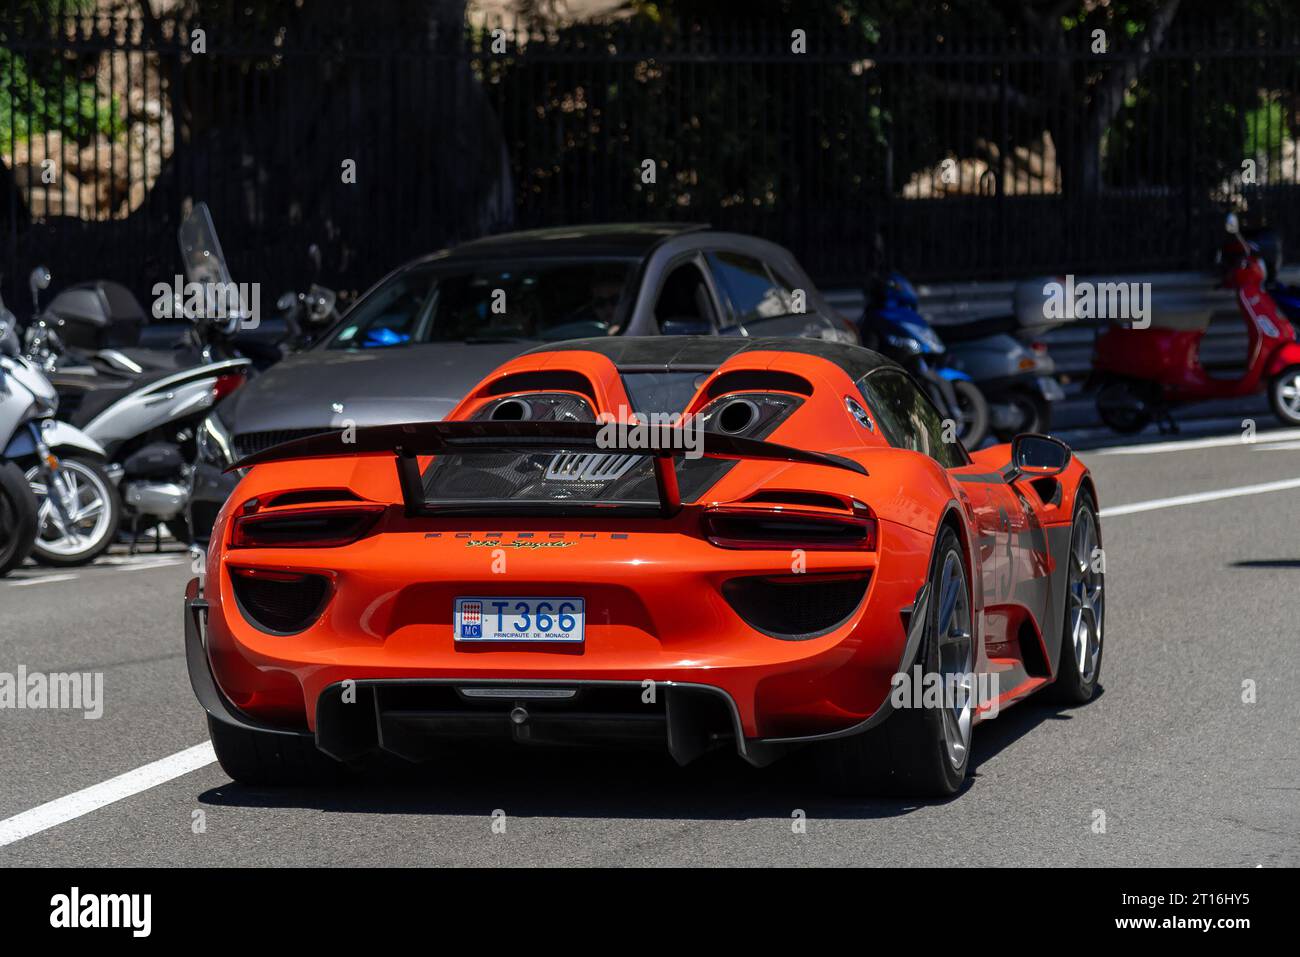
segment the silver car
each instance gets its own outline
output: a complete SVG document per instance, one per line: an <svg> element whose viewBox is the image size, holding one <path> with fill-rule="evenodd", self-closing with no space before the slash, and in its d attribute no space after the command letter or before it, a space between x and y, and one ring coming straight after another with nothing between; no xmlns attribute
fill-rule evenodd
<svg viewBox="0 0 1300 957"><path fill-rule="evenodd" d="M222 472L235 460L287 440L341 427L442 419L491 369L541 343L595 336L636 335L798 336L857 343L856 327L830 307L788 249L754 237L681 224L616 224L526 231L483 238L409 262L371 288L316 345L279 363L223 402L201 427L189 521L197 543L205 543L217 512L235 483Z"/></svg>

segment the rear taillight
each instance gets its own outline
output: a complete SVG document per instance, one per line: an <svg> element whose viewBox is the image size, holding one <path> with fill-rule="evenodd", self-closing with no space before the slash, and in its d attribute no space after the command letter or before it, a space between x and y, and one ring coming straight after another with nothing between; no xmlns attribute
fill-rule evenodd
<svg viewBox="0 0 1300 957"><path fill-rule="evenodd" d="M239 515L234 519L230 548L261 548L334 547L350 544L365 536L373 527L385 509L383 505L369 504L360 506L290 509Z"/></svg>
<svg viewBox="0 0 1300 957"><path fill-rule="evenodd" d="M725 548L752 549L875 550L877 545L877 520L866 506L858 506L853 514L838 514L803 510L727 507L708 509L702 515L704 534L713 545Z"/></svg>
<svg viewBox="0 0 1300 957"><path fill-rule="evenodd" d="M226 397L235 391L245 383L246 377L242 372L222 374L218 376L212 389L214 405L220 402Z"/></svg>

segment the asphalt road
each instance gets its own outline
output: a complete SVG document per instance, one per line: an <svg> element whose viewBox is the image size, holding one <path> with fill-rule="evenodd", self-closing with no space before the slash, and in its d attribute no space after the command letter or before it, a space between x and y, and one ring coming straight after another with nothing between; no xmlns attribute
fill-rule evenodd
<svg viewBox="0 0 1300 957"><path fill-rule="evenodd" d="M759 772L724 754L682 770L658 756L507 750L449 766L396 769L332 789L279 791L235 786L213 762L106 805L87 797L81 815L0 847L0 864L19 865L1012 865L1018 864L1276 866L1300 862L1300 487L1160 507L1103 518L1109 600L1102 692L1089 706L1067 711L1026 702L976 730L971 784L951 802L827 798L795 760ZM0 841L14 816L207 741L205 725L188 683L181 647L180 596L190 563L174 551L63 573L29 567L0 582L0 671L103 671L105 711L98 721L67 712L0 710ZM1300 432L1280 438L1262 432L1254 445L1197 441L1086 454L1105 508L1294 479L1300 475ZM1243 703L1246 681L1254 682L1257 699Z"/></svg>

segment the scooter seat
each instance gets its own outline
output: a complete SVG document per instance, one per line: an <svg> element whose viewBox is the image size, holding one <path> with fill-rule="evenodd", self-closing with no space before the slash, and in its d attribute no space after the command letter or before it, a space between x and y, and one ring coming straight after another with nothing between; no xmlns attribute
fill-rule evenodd
<svg viewBox="0 0 1300 957"><path fill-rule="evenodd" d="M968 322L949 324L936 324L933 329L945 343L964 342L1004 334L1016 335L1023 331L1016 317L1011 315L982 318Z"/></svg>
<svg viewBox="0 0 1300 957"><path fill-rule="evenodd" d="M78 406L71 416L71 424L83 429L102 412L126 395L142 387L171 375L175 370L165 369L163 370L150 370L141 375L129 378L107 380L86 392Z"/></svg>

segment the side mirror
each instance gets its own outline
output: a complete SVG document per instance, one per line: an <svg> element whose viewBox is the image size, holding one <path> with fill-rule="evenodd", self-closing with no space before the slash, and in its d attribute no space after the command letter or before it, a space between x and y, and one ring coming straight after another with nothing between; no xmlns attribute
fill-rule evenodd
<svg viewBox="0 0 1300 957"><path fill-rule="evenodd" d="M48 288L51 282L51 274L47 267L37 265L29 276L29 285L32 297L34 310L39 311L39 293Z"/></svg>
<svg viewBox="0 0 1300 957"><path fill-rule="evenodd" d="M1234 235L1238 235L1240 230L1239 219L1235 213L1229 212L1225 219L1225 229L1227 233Z"/></svg>
<svg viewBox="0 0 1300 957"><path fill-rule="evenodd" d="M1022 476L1041 477L1052 476L1061 473L1069 464L1072 457L1071 449L1063 441L1047 436L1034 433L1023 433L1015 437L1012 443L1011 460L1014 479Z"/></svg>

